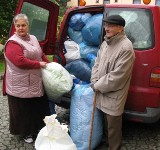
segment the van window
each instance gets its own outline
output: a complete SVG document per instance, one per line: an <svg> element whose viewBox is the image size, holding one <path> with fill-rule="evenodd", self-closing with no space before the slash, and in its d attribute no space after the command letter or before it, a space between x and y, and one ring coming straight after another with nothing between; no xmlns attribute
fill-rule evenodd
<svg viewBox="0 0 160 150"><path fill-rule="evenodd" d="M156 0L155 4L159 6L160 6L160 0Z"/></svg>
<svg viewBox="0 0 160 150"><path fill-rule="evenodd" d="M28 17L30 25L30 34L32 34L36 36L39 41L41 41L45 39L47 27L47 24L49 16L49 11L47 10L32 4L25 2L24 2L21 12L22 13L26 14Z"/></svg>
<svg viewBox="0 0 160 150"><path fill-rule="evenodd" d="M125 30L127 36L131 41L133 44L134 49L140 50L144 50L148 49L153 48L154 44L154 40L153 23L152 14L150 10L142 9L126 9L125 7L125 10L122 8L111 9L107 8L106 13L108 15L118 14L122 16L125 20L126 21Z"/></svg>

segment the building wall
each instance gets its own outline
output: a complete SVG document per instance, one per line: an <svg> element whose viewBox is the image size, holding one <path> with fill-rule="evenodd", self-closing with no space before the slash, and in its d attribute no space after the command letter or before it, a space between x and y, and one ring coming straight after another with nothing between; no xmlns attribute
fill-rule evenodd
<svg viewBox="0 0 160 150"><path fill-rule="evenodd" d="M134 1L137 2L135 1L142 3L140 4L144 4L143 1L143 0L110 0L110 2L108 3L113 4L133 4ZM94 5L103 4L103 0L84 0L86 1L86 5ZM78 4L78 0L71 0L66 4L69 6L77 6ZM160 0L151 0L151 1L149 5L155 5L156 3L156 1L160 1Z"/></svg>

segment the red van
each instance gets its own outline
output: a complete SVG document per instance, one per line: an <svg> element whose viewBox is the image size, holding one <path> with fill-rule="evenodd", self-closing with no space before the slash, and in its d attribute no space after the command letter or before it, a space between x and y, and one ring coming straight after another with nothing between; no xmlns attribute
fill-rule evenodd
<svg viewBox="0 0 160 150"><path fill-rule="evenodd" d="M30 25L30 33L35 35L37 37L44 52L49 55L54 55L54 61L61 63L64 67L66 64L66 60L64 54L64 43L66 40L69 26L69 22L72 16L78 13L90 13L93 15L98 14L102 14L103 18L107 15L118 14L124 18L126 22L125 31L129 39L132 41L136 56L131 83L127 100L125 107L124 117L132 121L148 123L153 123L159 120L160 116L160 39L159 41L160 33L160 6L142 5L131 5L113 4L99 5L85 6L75 7L67 10L60 28L58 38L56 38L57 26L58 15L59 7L55 4L47 0L20 0L17 8L16 13L25 13L29 17ZM100 34L100 44L103 40L104 34L103 27ZM12 25L11 30L11 36L14 32L14 28ZM61 102L65 101L62 98Z"/></svg>

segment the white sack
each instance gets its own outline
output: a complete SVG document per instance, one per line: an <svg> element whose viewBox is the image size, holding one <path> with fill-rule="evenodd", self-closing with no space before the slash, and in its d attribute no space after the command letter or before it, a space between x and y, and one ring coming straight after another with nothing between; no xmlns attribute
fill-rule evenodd
<svg viewBox="0 0 160 150"><path fill-rule="evenodd" d="M68 134L68 130L67 125L61 125L56 118L56 114L53 115L45 117L44 121L46 125L46 126L41 129L37 137L35 142L35 146L36 150L77 150L76 146L73 142L69 135Z"/></svg>
<svg viewBox="0 0 160 150"><path fill-rule="evenodd" d="M59 97L68 92L72 89L73 84L73 80L71 76L67 70L61 65L55 62L51 62L46 65L46 68L43 68L41 69L42 73L42 78L45 90L47 95L50 100L57 100Z"/></svg>
<svg viewBox="0 0 160 150"><path fill-rule="evenodd" d="M80 53L80 48L78 44L76 42L72 41L65 41L64 44L66 50L65 57L67 62L70 62L74 60L79 59L81 58Z"/></svg>

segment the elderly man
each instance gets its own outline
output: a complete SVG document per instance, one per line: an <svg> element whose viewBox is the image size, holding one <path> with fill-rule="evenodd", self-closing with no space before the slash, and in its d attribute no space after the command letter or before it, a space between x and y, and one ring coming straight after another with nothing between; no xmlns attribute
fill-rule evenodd
<svg viewBox="0 0 160 150"><path fill-rule="evenodd" d="M117 150L120 148L122 141L122 115L128 92L132 71L133 66L135 57L132 44L130 40L126 36L124 31L125 21L120 15L113 15L108 17L104 20L104 26L106 33L104 40L102 44L98 53L97 58L94 65L92 69L91 81L91 85L97 95L96 107L101 110L104 114L105 121L106 123L107 141L109 145L109 150Z"/></svg>

